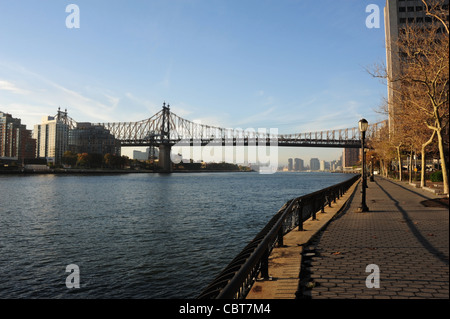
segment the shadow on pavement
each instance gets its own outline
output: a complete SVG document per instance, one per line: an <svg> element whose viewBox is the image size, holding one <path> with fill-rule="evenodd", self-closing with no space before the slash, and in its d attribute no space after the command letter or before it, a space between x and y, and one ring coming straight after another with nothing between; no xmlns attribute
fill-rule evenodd
<svg viewBox="0 0 450 319"><path fill-rule="evenodd" d="M375 182L386 195L394 202L395 206L402 214L405 221L407 225L410 229L413 234L423 246L426 249L432 254L437 257L440 261L447 265L449 265L448 257L442 252L435 248L418 229L413 222L406 211L402 207L398 201L394 198L375 180ZM421 194L412 191L402 186L392 182L390 182L397 186L405 189L412 192L417 195L423 197L427 198ZM426 201L430 200L428 197Z"/></svg>

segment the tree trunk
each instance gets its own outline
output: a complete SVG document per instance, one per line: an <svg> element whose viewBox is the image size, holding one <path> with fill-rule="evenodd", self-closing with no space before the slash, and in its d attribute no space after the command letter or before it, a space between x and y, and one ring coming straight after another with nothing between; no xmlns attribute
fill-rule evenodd
<svg viewBox="0 0 450 319"><path fill-rule="evenodd" d="M438 144L440 156L442 174L443 178L443 183L444 191L443 189L444 194L449 194L447 170L445 159L445 158L442 135L440 129L436 131L438 138Z"/></svg>
<svg viewBox="0 0 450 319"><path fill-rule="evenodd" d="M409 174L409 182L411 185L412 181L412 157L413 151L411 147L410 151L409 162L408 166Z"/></svg>
<svg viewBox="0 0 450 319"><path fill-rule="evenodd" d="M400 151L400 146L396 147L397 149L398 168L399 174L399 180L402 181L402 167Z"/></svg>
<svg viewBox="0 0 450 319"><path fill-rule="evenodd" d="M422 143L421 154L421 182L420 187L422 188L426 186L425 171L426 173L426 156L425 149L433 140L436 133L436 131L433 131L432 135L428 141L423 144Z"/></svg>

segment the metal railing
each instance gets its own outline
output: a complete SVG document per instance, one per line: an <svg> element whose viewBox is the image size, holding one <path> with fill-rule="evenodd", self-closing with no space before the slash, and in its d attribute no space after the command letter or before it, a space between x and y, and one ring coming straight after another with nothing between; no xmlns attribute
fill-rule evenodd
<svg viewBox="0 0 450 319"><path fill-rule="evenodd" d="M344 194L361 176L356 174L355 176L343 182L307 195L302 196L292 199L285 203L281 209L276 213L268 223L256 236L206 288L197 299L244 299L259 275L264 279L269 279L269 257L275 245L283 246L283 236L298 226L298 230L303 230L303 222L311 218L316 220L316 213L324 210L324 207L334 202Z"/></svg>

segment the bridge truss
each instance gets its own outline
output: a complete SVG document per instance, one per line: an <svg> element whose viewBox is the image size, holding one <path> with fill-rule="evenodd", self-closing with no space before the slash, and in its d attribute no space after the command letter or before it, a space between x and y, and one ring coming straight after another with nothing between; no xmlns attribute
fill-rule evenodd
<svg viewBox="0 0 450 319"><path fill-rule="evenodd" d="M216 127L187 120L170 111L170 107L163 104L163 109L148 119L136 122L97 123L112 133L120 141L122 146L156 146L162 144L185 146L206 145L214 146L259 145L272 145L276 142L278 146L291 147L322 147L345 148L361 148L360 133L358 127L324 131L290 134L278 134L272 130L246 130ZM376 138L385 122L370 124L366 134L366 139Z"/></svg>
<svg viewBox="0 0 450 319"><path fill-rule="evenodd" d="M158 146L162 144L166 145L191 146L223 146L274 145L285 147L321 147L344 148L361 148L359 129L357 127L323 131L289 134L279 134L273 130L262 130L222 128L194 122L183 118L170 111L170 105L164 105L162 109L151 117L142 121L130 122L97 123L92 125L101 126L108 130L117 139L121 142L121 146ZM369 125L366 135L367 140L378 138L380 129L386 125L386 121ZM58 110L57 118L65 123L71 128L76 128L77 123L64 112Z"/></svg>

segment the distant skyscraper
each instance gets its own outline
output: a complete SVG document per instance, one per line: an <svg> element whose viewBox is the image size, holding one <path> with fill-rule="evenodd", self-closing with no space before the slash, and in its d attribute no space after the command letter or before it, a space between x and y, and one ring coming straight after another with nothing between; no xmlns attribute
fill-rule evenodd
<svg viewBox="0 0 450 319"><path fill-rule="evenodd" d="M304 163L303 165L304 161L303 160L299 158L295 158L294 161L294 170L296 171L300 171L304 170Z"/></svg>
<svg viewBox="0 0 450 319"><path fill-rule="evenodd" d="M336 160L334 160L330 162L330 170L334 171L339 169L340 163L339 165L340 161Z"/></svg>
<svg viewBox="0 0 450 319"><path fill-rule="evenodd" d="M0 112L0 157L18 160L19 161L26 159L35 158L36 141L32 137L31 131L26 129L26 126L22 124L20 119L14 118L9 114Z"/></svg>
<svg viewBox="0 0 450 319"><path fill-rule="evenodd" d="M290 158L288 160L288 170L291 171L293 170L293 160L294 159Z"/></svg>
<svg viewBox="0 0 450 319"><path fill-rule="evenodd" d="M310 170L312 171L316 171L320 170L320 162L318 158L311 158L310 161Z"/></svg>

